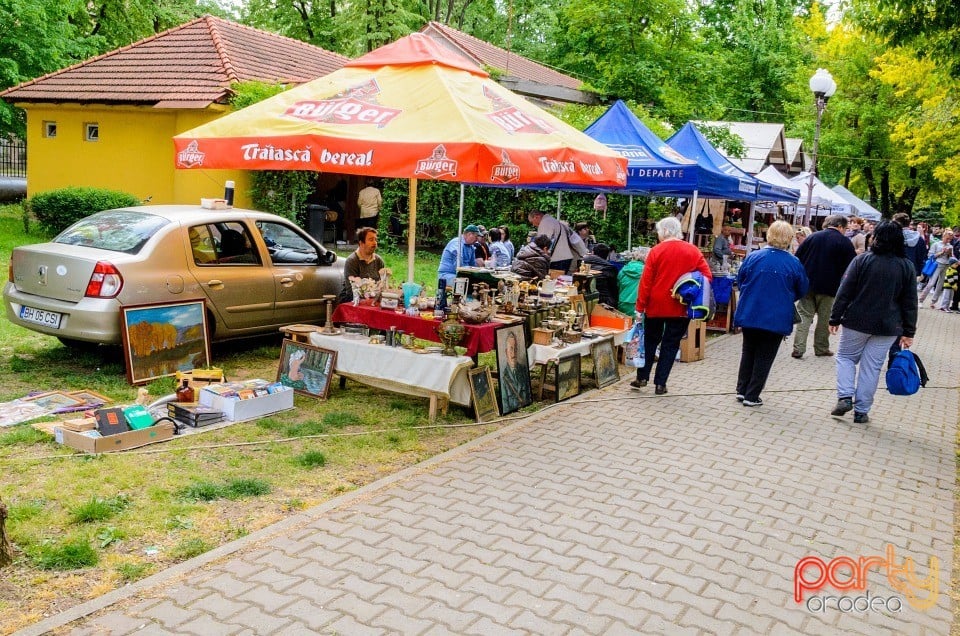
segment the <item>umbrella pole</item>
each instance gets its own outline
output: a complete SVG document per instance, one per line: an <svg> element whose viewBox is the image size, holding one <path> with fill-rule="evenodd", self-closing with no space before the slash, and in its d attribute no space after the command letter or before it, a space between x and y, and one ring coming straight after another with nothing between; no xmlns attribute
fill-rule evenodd
<svg viewBox="0 0 960 636"><path fill-rule="evenodd" d="M463 228L463 216L465 200L465 186L462 182L460 186L459 213L458 220L458 227L457 236L462 237ZM462 265L462 238L461 239L460 249L457 250L457 269Z"/></svg>
<svg viewBox="0 0 960 636"><path fill-rule="evenodd" d="M415 281L414 271L415 251L416 229L417 195L418 180L415 178L409 179L409 188L408 205L409 209L408 222L408 268L407 281Z"/></svg>
<svg viewBox="0 0 960 636"><path fill-rule="evenodd" d="M632 248L632 237L633 215L633 195L629 195L628 220L627 251L630 251Z"/></svg>
<svg viewBox="0 0 960 636"><path fill-rule="evenodd" d="M753 243L753 231L755 215L755 203L751 201L748 216L748 223L745 235L745 253L747 256L751 252Z"/></svg>
<svg viewBox="0 0 960 636"><path fill-rule="evenodd" d="M561 202L562 192L558 190L557 195L557 212L556 216L557 220L560 220L561 216Z"/></svg>
<svg viewBox="0 0 960 636"><path fill-rule="evenodd" d="M694 233L696 218L698 215L696 208L698 197L698 190L694 190L693 195L692 203L690 207L688 233L688 242L694 245L695 241Z"/></svg>

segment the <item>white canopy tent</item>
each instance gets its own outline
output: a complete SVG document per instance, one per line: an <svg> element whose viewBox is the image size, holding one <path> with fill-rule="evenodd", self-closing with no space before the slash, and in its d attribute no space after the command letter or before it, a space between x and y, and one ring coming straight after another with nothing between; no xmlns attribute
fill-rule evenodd
<svg viewBox="0 0 960 636"><path fill-rule="evenodd" d="M814 176L814 186L810 217L825 216L832 214L841 214L847 216L855 215L857 211L856 207ZM810 173L804 172L790 179L794 187L799 187L802 193L797 208L797 216L802 215L806 210L808 202Z"/></svg>
<svg viewBox="0 0 960 636"><path fill-rule="evenodd" d="M870 221L879 221L883 218L881 212L862 199L858 197L849 190L841 185L838 185L831 189L845 200L855 207L857 216L858 216Z"/></svg>

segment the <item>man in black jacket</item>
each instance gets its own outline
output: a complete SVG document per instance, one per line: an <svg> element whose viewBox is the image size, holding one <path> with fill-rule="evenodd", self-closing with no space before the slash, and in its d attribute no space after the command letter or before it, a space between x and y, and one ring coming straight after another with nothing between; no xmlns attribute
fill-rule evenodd
<svg viewBox="0 0 960 636"><path fill-rule="evenodd" d="M830 215L824 220L823 229L812 234L804 240L796 254L806 271L810 284L808 293L798 302L797 308L802 320L795 329L792 357L800 359L805 354L809 331L815 315L817 322L814 333L814 352L816 356L834 356L829 347L829 322L834 300L843 275L848 265L856 256L856 252L850 240L844 234L848 219L841 215Z"/></svg>
<svg viewBox="0 0 960 636"><path fill-rule="evenodd" d="M616 308L618 303L619 293L618 288L617 269L608 259L610 252L610 247L601 243L594 245L593 253L586 256L583 260L590 266L591 270L599 272L596 278L596 287L599 297L599 302Z"/></svg>

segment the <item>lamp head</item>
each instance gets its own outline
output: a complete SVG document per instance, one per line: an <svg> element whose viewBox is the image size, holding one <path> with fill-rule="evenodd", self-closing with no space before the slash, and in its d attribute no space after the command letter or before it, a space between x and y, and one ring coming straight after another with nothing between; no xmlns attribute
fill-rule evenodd
<svg viewBox="0 0 960 636"><path fill-rule="evenodd" d="M818 69L809 81L809 86L811 90L817 98L829 99L836 92L836 83L830 73L824 69Z"/></svg>

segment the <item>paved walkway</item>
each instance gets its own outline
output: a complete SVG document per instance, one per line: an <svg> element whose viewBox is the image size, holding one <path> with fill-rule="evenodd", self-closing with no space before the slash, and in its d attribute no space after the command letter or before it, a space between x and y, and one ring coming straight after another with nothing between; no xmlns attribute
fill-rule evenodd
<svg viewBox="0 0 960 636"><path fill-rule="evenodd" d="M960 317L923 309L916 350L925 361L934 385L911 397L892 397L881 388L869 426L828 416L835 401L833 358L790 359L790 346L782 346L762 408L748 409L734 401L731 375L738 361L740 338L731 335L709 342L705 361L677 365L665 397L630 390L626 381L550 409L479 440L22 632L34 635L74 620L63 632L78 634L483 634L947 634L949 630L958 396L954 344L960 336ZM864 590L806 591L803 605L794 602L794 566L804 557L886 556L886 545L894 545L896 565L912 557L917 581L928 576L931 556L939 560L934 607L917 611L889 582L883 565L868 570ZM808 566L804 578L814 582L818 572Z"/></svg>

